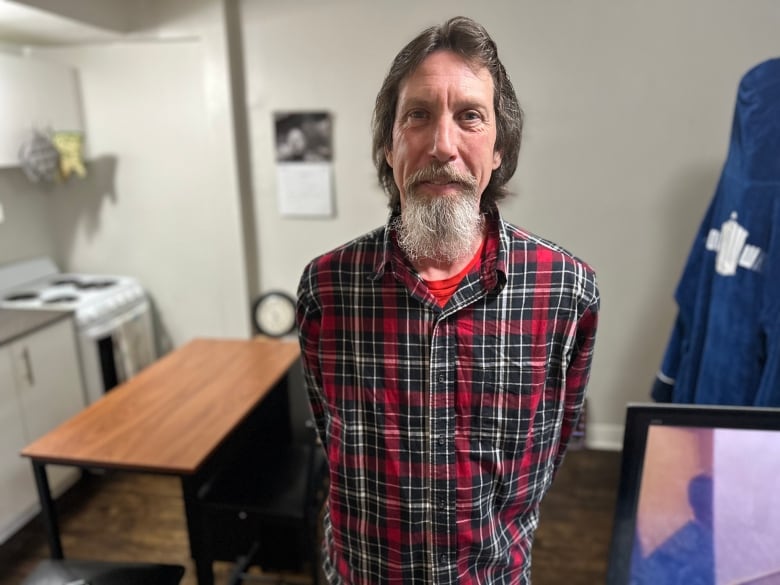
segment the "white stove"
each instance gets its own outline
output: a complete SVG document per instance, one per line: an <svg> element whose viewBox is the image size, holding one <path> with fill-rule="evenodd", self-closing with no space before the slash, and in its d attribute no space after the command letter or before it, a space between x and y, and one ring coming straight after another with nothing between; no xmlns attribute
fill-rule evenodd
<svg viewBox="0 0 780 585"><path fill-rule="evenodd" d="M0 267L0 308L11 309L15 308L30 309L61 310L72 312L79 326L87 326L105 319L113 314L120 313L129 306L144 301L146 297L144 290L136 279L126 276L104 275L93 275L74 273L59 273L53 262L48 257ZM7 288L3 286L5 281L13 283L16 279L12 276L19 268L23 268L22 274L26 277L31 275L35 277Z"/></svg>
<svg viewBox="0 0 780 585"><path fill-rule="evenodd" d="M113 387L129 378L154 360L156 356L149 303L144 289L136 279L129 276L61 273L50 258L36 258L0 266L0 309L17 309L66 311L73 314L79 345L87 404L93 402Z"/></svg>

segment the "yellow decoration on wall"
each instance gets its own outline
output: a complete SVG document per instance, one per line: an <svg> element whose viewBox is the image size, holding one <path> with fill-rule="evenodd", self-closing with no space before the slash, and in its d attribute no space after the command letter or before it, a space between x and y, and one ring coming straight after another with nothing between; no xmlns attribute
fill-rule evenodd
<svg viewBox="0 0 780 585"><path fill-rule="evenodd" d="M76 173L79 177L83 178L87 175L83 160L83 135L79 132L59 131L53 133L52 140L53 144L60 154L60 174L66 180L72 173Z"/></svg>

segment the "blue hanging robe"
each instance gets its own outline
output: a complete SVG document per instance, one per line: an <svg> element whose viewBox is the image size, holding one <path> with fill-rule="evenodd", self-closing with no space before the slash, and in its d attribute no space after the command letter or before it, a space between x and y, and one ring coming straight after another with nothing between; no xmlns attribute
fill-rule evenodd
<svg viewBox="0 0 780 585"><path fill-rule="evenodd" d="M675 294L678 314L659 372L651 391L652 398L660 402L768 406L780 406L780 57L756 65L744 75L739 85L728 154L716 191L698 232Z"/></svg>

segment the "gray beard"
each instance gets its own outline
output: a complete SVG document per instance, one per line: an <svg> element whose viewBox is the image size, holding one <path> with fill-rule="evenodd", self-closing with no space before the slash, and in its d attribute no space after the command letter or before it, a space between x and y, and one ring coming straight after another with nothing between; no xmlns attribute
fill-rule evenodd
<svg viewBox="0 0 780 585"><path fill-rule="evenodd" d="M406 195L400 216L395 218L393 226L396 231L398 244L410 261L428 260L450 264L469 257L473 252L474 244L482 238L484 219L479 210L479 195L476 191L476 180L471 177L461 176L445 167L435 167L420 170L407 181ZM443 176L461 182L463 187L461 194L430 197L420 193L415 187L420 181Z"/></svg>

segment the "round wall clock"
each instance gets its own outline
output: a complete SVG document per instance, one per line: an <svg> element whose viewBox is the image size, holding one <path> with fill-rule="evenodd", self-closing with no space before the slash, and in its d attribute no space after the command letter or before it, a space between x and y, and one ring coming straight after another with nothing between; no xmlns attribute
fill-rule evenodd
<svg viewBox="0 0 780 585"><path fill-rule="evenodd" d="M259 333L272 337L281 337L292 333L296 326L296 302L294 298L286 293L279 291L269 291L258 297L253 306L252 313L255 326Z"/></svg>

